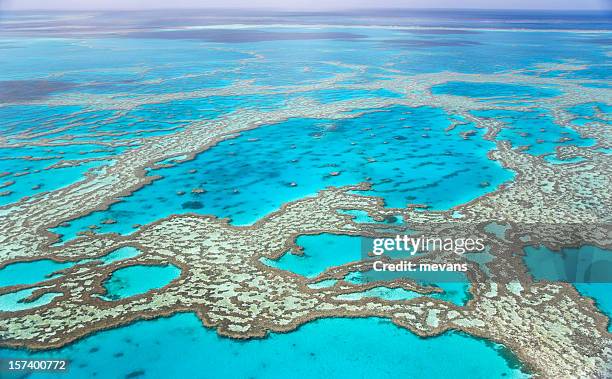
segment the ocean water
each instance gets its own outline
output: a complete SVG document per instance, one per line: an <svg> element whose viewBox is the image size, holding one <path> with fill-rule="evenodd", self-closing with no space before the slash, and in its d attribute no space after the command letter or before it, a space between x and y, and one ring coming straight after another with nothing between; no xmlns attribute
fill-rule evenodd
<svg viewBox="0 0 612 379"><path fill-rule="evenodd" d="M66 269L93 261L97 261L102 265L107 265L111 263L135 257L140 254L139 250L129 245L112 251L98 259L85 259L78 261L57 262L49 259L44 259L25 262L11 263L0 270L0 288L18 285L32 285L49 279L58 277L62 275L61 270ZM171 264L167 266L131 266L114 271L104 284L108 294L103 299L110 300L115 300L144 293L153 289L163 287L180 275L180 270ZM0 295L0 311L11 312L34 308L47 304L62 293L51 292L46 293L32 301L24 302L33 292L42 287L32 287L25 289L13 291Z"/></svg>
<svg viewBox="0 0 612 379"><path fill-rule="evenodd" d="M88 163L83 163L76 166L58 168L44 169L40 171L26 171L24 175L18 177L12 178L5 177L6 182L15 182L2 188L0 192L9 191L9 192L0 197L0 206L16 202L26 197L30 197L42 193L59 189L79 181L85 179L85 173L92 169L102 167L111 161L95 161ZM4 167L11 167L11 164Z"/></svg>
<svg viewBox="0 0 612 379"><path fill-rule="evenodd" d="M233 224L247 225L278 209L286 202L313 195L329 186L340 186L370 181L374 189L363 193L382 197L388 207L403 207L410 203L426 204L437 209L447 209L493 190L500 184L512 179L514 175L486 157L495 144L478 138L485 132L464 124L448 132L444 130L452 123L449 116L439 109L430 107L411 108L399 106L345 120L295 119L245 132L240 137L222 142L201 154L194 160L150 172L163 177L103 211L71 221L68 226L57 227L52 231L62 235L65 242L94 224L99 226L98 232L131 233L135 224L146 224L171 214L193 212L231 218ZM473 129L477 134L466 141L459 133ZM105 225L100 221L111 218L119 222ZM193 193L201 188L204 193Z"/></svg>
<svg viewBox="0 0 612 379"><path fill-rule="evenodd" d="M107 376L110 364L113 368L112 377L121 378L135 377L152 378L184 377L197 378L251 378L255 377L287 378L289 361L291 377L323 378L337 377L380 378L413 377L446 378L452 372L455 377L484 378L498 377L523 378L528 376L520 368L515 358L502 346L450 332L434 338L423 339L381 318L354 319L324 319L308 323L293 332L282 334L273 333L264 339L241 341L220 337L212 330L205 328L194 314L180 314L173 317L135 323L125 327L98 333L61 349L48 352L31 352L0 349L0 356L18 356L22 358L71 359L69 371L61 378L75 378ZM59 374L32 374L32 378L56 378ZM9 373L6 378L18 378Z"/></svg>
<svg viewBox="0 0 612 379"><path fill-rule="evenodd" d="M597 119L597 113L600 112L603 114L607 114L612 113L612 106L608 104L599 102L593 102L591 103L585 103L578 105L572 107L568 109L570 112L580 116L595 117L593 118ZM605 122L605 120L598 119L603 122Z"/></svg>
<svg viewBox="0 0 612 379"><path fill-rule="evenodd" d="M472 97L489 101L511 100L526 101L558 96L561 92L555 88L547 87L534 87L525 85L498 83L486 83L458 82L449 82L438 85L432 87L432 94L443 94Z"/></svg>
<svg viewBox="0 0 612 379"><path fill-rule="evenodd" d="M137 248L130 246L125 246L112 251L106 255L99 258L98 259L103 262L104 266L114 262L131 258L138 256L141 252Z"/></svg>

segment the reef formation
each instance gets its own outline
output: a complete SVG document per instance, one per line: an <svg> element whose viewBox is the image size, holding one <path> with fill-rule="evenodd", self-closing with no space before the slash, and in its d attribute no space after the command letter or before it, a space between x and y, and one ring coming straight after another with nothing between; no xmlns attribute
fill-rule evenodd
<svg viewBox="0 0 612 379"><path fill-rule="evenodd" d="M78 106L94 110L129 111L141 105L207 97L282 94L294 96L283 106L273 109L241 108L212 120L193 121L174 133L137 139L137 146L130 141L108 142L109 146L132 146L111 156L113 163L89 170L83 180L62 188L26 197L0 209L0 269L14 263L46 259L76 263L41 282L0 288L0 295L35 287L29 302L49 293L61 294L43 306L0 314L0 346L46 349L60 347L97 331L180 312L195 312L205 325L222 335L240 339L265 337L268 332L288 332L307 322L324 317L385 317L421 336L434 336L454 328L507 346L532 373L545 377L607 377L612 375L612 336L607 328L610 320L569 283L535 281L523 262L523 248L539 244L555 250L584 245L612 249L610 226L612 162L606 151L612 147L608 115L600 111L585 125L577 126L568 108L589 103L606 103L612 96L608 88L584 85L599 81L542 75L547 72L584 69L574 64L537 65L535 69L497 74L470 74L455 72L407 75L389 68L379 80L353 81L369 67L330 62L345 72L307 85L265 86L243 81L221 88L161 94L122 96L72 92L47 98L5 100L4 105ZM334 120L359 117L364 110L384 110L394 105L435 107L462 118L449 128L468 122L485 131L484 138L496 144L488 157L515 173L514 179L471 201L442 212L412 203L403 208L388 208L380 198L364 194L371 186L366 182L344 187L328 187L313 196L293 201L249 226L234 226L226 219L197 214L177 214L140 227L130 235L98 234L95 229L61 245L49 229L109 206L158 178L147 175L148 169L179 164L247 130L297 117ZM409 279L355 283L344 280L350 273L369 270L368 262L358 261L329 268L313 279L265 265L261 259L277 259L289 251L298 251L297 237L325 233L370 237L400 233L408 230L459 238L468 235L486 239L491 260L487 264L469 263L470 299L464 307L425 295L411 300L391 300L369 297L353 301L340 295L362 292L375 287L401 288L425 294L440 290ZM502 120L477 115L476 110L532 111L536 109L551 115L555 124L596 142L589 146L565 146L556 148L556 158L570 163L555 164L497 137L508 125ZM115 270L129 266L172 264L181 270L180 276L165 286L140 295L109 301L100 297L106 292L103 284ZM555 87L559 94L537 100L537 106L516 100L488 102L466 96L434 93L431 88L454 81ZM322 103L299 94L327 89L390 90L402 95L395 98L372 97ZM52 136L57 130L32 133L26 130L0 140L2 147L69 145ZM139 255L103 265L99 258L127 245L139 250ZM375 222L358 222L346 210L366 212ZM58 162L63 168L84 163L78 159ZM400 215L404 221L400 226L382 222ZM334 278L334 285L316 288L311 285ZM61 140L73 139L68 125ZM463 138L479 138L467 132ZM450 262L459 258L444 256Z"/></svg>

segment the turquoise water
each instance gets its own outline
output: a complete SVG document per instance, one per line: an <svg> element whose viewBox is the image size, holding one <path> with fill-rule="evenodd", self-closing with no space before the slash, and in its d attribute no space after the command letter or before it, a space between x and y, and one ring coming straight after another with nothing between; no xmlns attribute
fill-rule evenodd
<svg viewBox="0 0 612 379"><path fill-rule="evenodd" d="M145 293L151 290L163 287L180 276L181 270L175 266L171 265L162 266L148 265L136 265L117 269L111 275L103 284L106 290L106 295L102 297L107 300L117 300Z"/></svg>
<svg viewBox="0 0 612 379"><path fill-rule="evenodd" d="M468 294L469 284L447 283L443 283L435 286L442 288L445 292L441 293L433 293L425 295L412 291L401 288L375 287L364 291L338 295L336 298L346 300L358 300L372 298L378 298L393 301L411 300L425 296L451 302L462 307L469 299L469 292Z"/></svg>
<svg viewBox="0 0 612 379"><path fill-rule="evenodd" d="M426 296L451 302L459 306L463 306L471 299L470 287L470 283L464 273L458 272L430 273L426 273L417 271L413 272L382 272L367 271L365 272L353 272L349 274L344 278L347 282L355 284L362 284L374 281L385 280L389 281L400 278L404 278L416 281L418 284L440 288L444 292L432 293L423 295L413 292L408 294L401 290L396 290L389 293L383 290L381 298L394 298L398 296L403 296L411 298ZM381 290L377 290L380 294Z"/></svg>
<svg viewBox="0 0 612 379"><path fill-rule="evenodd" d="M319 281L315 283L308 284L308 287L312 289L316 289L332 287L334 285L339 281L335 279L328 279L326 280Z"/></svg>
<svg viewBox="0 0 612 379"><path fill-rule="evenodd" d="M108 254L97 259L102 261L106 265L118 261L135 257L139 255L140 251L134 247L130 246L126 246L112 251Z"/></svg>
<svg viewBox="0 0 612 379"><path fill-rule="evenodd" d="M382 286L383 287L376 287L360 292L351 293L347 294L343 294L336 296L338 299L349 300L358 300L372 298L379 298L392 301L409 300L417 298L422 296L422 295L413 291L408 290L401 288L390 288Z"/></svg>
<svg viewBox="0 0 612 379"><path fill-rule="evenodd" d="M596 117L597 113L597 110L603 114L607 114L612 113L612 106L605 103L597 102L593 102L587 103L577 105L570 108L569 112L573 113L579 116Z"/></svg>
<svg viewBox="0 0 612 379"><path fill-rule="evenodd" d="M61 263L46 259L37 261L13 263L6 266L0 270L0 287L19 285L28 285L37 283L49 278L52 273L72 266L75 263L69 262L65 262Z"/></svg>
<svg viewBox="0 0 612 379"><path fill-rule="evenodd" d="M586 158L582 157L575 157L567 159L560 159L558 158L554 155L548 155L544 157L546 161L553 164L567 164L578 163L586 161Z"/></svg>
<svg viewBox="0 0 612 379"><path fill-rule="evenodd" d="M180 274L180 270L173 266L160 267L156 266L131 266L131 267L115 271L105 284L108 292L108 299L118 299L146 292L151 289L162 287ZM55 272L89 262L95 259L87 259L69 262L57 262L47 259L28 262L22 262L10 264L0 270L0 287L20 285L32 285L62 274L53 275ZM0 311L16 311L34 308L47 304L62 293L46 293L31 302L21 302L40 287L34 287L0 295ZM140 254L139 250L129 245L112 251L106 255L96 259L104 266L114 262L135 257Z"/></svg>
<svg viewBox="0 0 612 379"><path fill-rule="evenodd" d="M443 94L472 97L473 98L485 99L489 101L510 100L535 100L539 98L546 98L561 95L560 91L552 87L535 87L524 85L500 83L474 82L448 82L443 84L437 85L431 88L433 94Z"/></svg>
<svg viewBox="0 0 612 379"><path fill-rule="evenodd" d="M11 106L0 107L0 116L3 121L3 127L0 131L0 135L9 136L16 134L18 132L45 132L50 129L63 128L69 126L74 120L74 116L79 116L83 114L83 108L78 106L61 106L51 107L40 105L13 105Z"/></svg>
<svg viewBox="0 0 612 379"><path fill-rule="evenodd" d="M579 117L572 120L572 124L579 126L584 126L589 123L595 121L609 124L609 117L607 121L599 116L601 114L610 116L609 115L612 111L612 106L604 103L598 102L594 102L590 103L586 103L577 105L572 107L567 110Z"/></svg>
<svg viewBox="0 0 612 379"><path fill-rule="evenodd" d="M0 196L0 206L16 202L26 196L32 196L41 192L52 191L64 187L80 180L85 179L85 173L90 169L99 167L112 162L108 161L93 161L76 166L48 169L35 169L36 171L22 171L9 176L5 176L0 180L9 181L14 181L15 183L0 189L0 192L7 191L11 192ZM10 169L14 168L10 161L3 161L4 166L0 169ZM30 168L39 164L29 164L28 160L28 166L25 168ZM19 175L24 172L28 173L25 175Z"/></svg>
<svg viewBox="0 0 612 379"><path fill-rule="evenodd" d="M201 377L204 368L208 378L284 378L288 376L306 378L340 378L348 376L358 378L410 378L414 377L447 378L450 372L454 377L484 378L501 377L516 378L527 377L516 365L516 361L503 347L457 333L446 333L438 337L423 339L383 319L374 318L360 319L325 319L309 323L290 333L284 334L272 333L267 339L240 341L220 337L212 330L204 328L194 314L182 314L167 318L135 323L129 326L98 333L59 350L37 353L0 349L0 357L72 358L70 371L61 378L78 378L104 376L112 364L114 377L166 378L171 377ZM58 374L35 374L34 378L57 378Z"/></svg>
<svg viewBox="0 0 612 379"><path fill-rule="evenodd" d="M126 246L114 250L99 258L93 259L86 259L78 261L58 262L49 259L45 259L26 262L20 262L9 264L0 270L0 287L19 285L28 285L35 284L50 278L54 272L58 271L95 260L100 260L104 266L117 261L135 257L140 254L139 250L130 246Z"/></svg>
<svg viewBox="0 0 612 379"><path fill-rule="evenodd" d="M15 172L42 169L60 161L60 159L67 160L72 160L96 158L105 158L111 155L123 152L127 149L125 146L112 147L98 144L56 144L45 146L22 146L9 148L5 147L0 149L0 159L2 159L2 167L8 171ZM17 158L28 156L34 157L38 160L29 160Z"/></svg>
<svg viewBox="0 0 612 379"><path fill-rule="evenodd" d="M596 305L604 314L608 316L608 331L612 332L612 324L609 319L612 319L612 283L575 283L574 287L584 296L590 297L594 300Z"/></svg>
<svg viewBox="0 0 612 379"><path fill-rule="evenodd" d="M449 116L439 109L428 107L413 108L397 106L382 112L370 112L358 118L342 120L295 119L245 132L240 137L220 143L193 160L168 168L151 171L151 175L160 175L164 177L103 211L71 221L69 226L52 229L67 241L94 224L99 226L98 232L128 233L133 231L132 224L146 224L175 213L194 212L232 218L232 223L240 225L250 224L277 209L286 202L313 195L326 187L355 184L365 181L373 183L373 190L364 193L383 197L389 207L403 207L408 203L427 204L434 208L443 209L462 203L495 189L497 185L511 179L514 175L486 157L487 152L494 148L494 143L477 138L485 132L479 129L473 138L465 141L460 134L463 130L472 129L470 125L458 127L451 132L444 132L450 124ZM117 224L103 225L100 221L110 218L117 220ZM207 192L195 194L191 191L201 188Z"/></svg>
<svg viewBox="0 0 612 379"><path fill-rule="evenodd" d="M569 128L564 128L554 123L550 114L543 110L535 110L524 112L509 110L494 110L472 111L474 115L481 117L497 119L508 124L510 128L503 128L499 133L497 138L500 140L507 140L511 142L514 147L525 146L529 146L526 152L531 154L538 155L555 153L556 147L565 145L586 146L591 146L596 142L592 139L582 138L577 132Z"/></svg>
<svg viewBox="0 0 612 379"><path fill-rule="evenodd" d="M538 280L562 281L576 283L601 283L612 282L612 251L603 249L593 246L583 246L579 248L567 248L557 252L552 251L545 247L529 247L525 248L525 253L524 260L531 274Z"/></svg>
<svg viewBox="0 0 612 379"><path fill-rule="evenodd" d="M325 233L319 235L298 237L296 243L303 248L303 255L296 255L288 252L276 260L262 258L261 262L269 266L292 272L312 279L327 269L336 266L364 259L364 254L371 246L371 242L365 241L362 237L339 235ZM417 272L404 273L396 272L381 273L367 272L353 272L344 279L350 283L360 284L378 280L391 280L404 277L417 281L418 283L440 287L444 292L425 295L452 302L458 305L464 305L470 299L469 282L464 274L456 272L429 274ZM390 300L409 300L424 295L399 288L393 289L382 287L376 287L372 289L340 297L352 300L357 300L364 297L377 297ZM326 283L318 282L319 286L333 285L333 283ZM320 287L316 285L312 288Z"/></svg>
<svg viewBox="0 0 612 379"><path fill-rule="evenodd" d="M62 293L49 292L42 295L33 301L29 302L24 302L22 301L31 295L37 288L31 288L0 295L0 312L12 312L35 308L48 304L56 297L62 295Z"/></svg>
<svg viewBox="0 0 612 379"><path fill-rule="evenodd" d="M558 280L572 283L577 290L584 296L593 298L598 308L611 319L612 317L612 251L592 246L584 246L580 248L563 249L559 252L554 252L544 247L526 247L524 261L530 272L536 280ZM612 324L608 323L608 330L612 331Z"/></svg>
<svg viewBox="0 0 612 379"><path fill-rule="evenodd" d="M338 235L324 233L316 236L301 236L296 240L297 245L303 248L303 255L296 255L288 252L276 261L264 258L261 260L267 265L284 270L291 271L295 273L309 278L313 278L322 273L328 268L352 262L358 261L362 259L362 246L361 237Z"/></svg>

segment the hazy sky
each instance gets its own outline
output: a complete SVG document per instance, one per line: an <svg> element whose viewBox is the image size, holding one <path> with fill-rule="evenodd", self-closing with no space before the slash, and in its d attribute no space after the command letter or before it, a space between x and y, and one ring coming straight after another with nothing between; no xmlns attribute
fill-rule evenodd
<svg viewBox="0 0 612 379"><path fill-rule="evenodd" d="M270 8L282 10L323 10L369 8L471 8L496 9L574 9L593 10L612 9L612 0L317 0L195 0L0 0L0 9L145 9L168 8Z"/></svg>

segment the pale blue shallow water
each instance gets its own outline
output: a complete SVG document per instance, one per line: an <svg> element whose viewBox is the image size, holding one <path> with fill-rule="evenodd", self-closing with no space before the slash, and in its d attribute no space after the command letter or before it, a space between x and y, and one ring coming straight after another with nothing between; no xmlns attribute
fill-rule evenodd
<svg viewBox="0 0 612 379"><path fill-rule="evenodd" d="M163 287L167 285L173 280L179 277L181 271L176 266L170 265L165 266L143 265L135 265L118 269L112 273L110 277L102 284L107 291L103 298L107 300L117 300L145 293L151 290Z"/></svg>
<svg viewBox="0 0 612 379"><path fill-rule="evenodd" d="M169 318L140 322L124 327L98 333L59 350L37 353L0 349L0 357L41 358L72 358L70 371L65 374L34 374L32 378L79 378L99 376L117 378L133 377L152 378L184 377L197 378L286 378L287 376L305 378L411 378L415 377L446 378L451 374L455 377L488 379L494 377L520 378L527 376L518 368L516 359L500 346L455 333L446 333L438 337L423 339L382 319L324 319L306 324L296 331L285 334L272 333L268 338L243 342L220 337L212 330L204 328L194 314L181 314ZM109 377L109 365L113 368Z"/></svg>
<svg viewBox="0 0 612 379"><path fill-rule="evenodd" d="M303 255L298 255L287 252L277 260L263 258L261 262L271 267L293 272L311 279L322 273L328 268L365 259L367 251L371 250L371 243L358 236L337 235L325 233L318 235L297 237L296 244L303 249ZM422 284L432 285L440 288L445 292L439 293L433 293L427 296L451 302L460 306L464 305L470 299L469 282L463 273L454 272L442 274L424 275L418 272L409 273L391 272L386 273L360 272L354 272L344 277L347 282L355 284L361 284L380 280L384 281L405 277L416 281ZM351 295L354 300L362 297L377 297L390 300L409 300L423 295L414 292L401 289L390 289L381 287L374 290ZM408 255L404 256L399 255L392 258L408 258Z"/></svg>
<svg viewBox="0 0 612 379"><path fill-rule="evenodd" d="M62 293L48 292L42 295L33 301L29 302L24 302L23 300L29 297L38 287L33 287L35 288L26 289L0 295L0 312L12 312L30 309L42 306L48 304L56 297L61 295Z"/></svg>
<svg viewBox="0 0 612 379"><path fill-rule="evenodd" d="M313 278L324 272L327 268L361 260L363 255L362 252L362 242L360 237L352 236L329 234L328 233L312 236L301 236L296 240L297 245L303 248L303 255L296 255L288 252L277 260L263 259L264 263L270 266L289 271L309 278Z"/></svg>
<svg viewBox="0 0 612 379"><path fill-rule="evenodd" d="M86 259L79 261L56 262L50 259L42 259L26 262L18 262L10 264L0 269L0 287L4 287L18 285L28 285L37 283L55 276L54 273L71 267L91 261L91 259ZM121 260L135 257L140 254L139 250L130 246L126 246L114 250L99 258L95 259L105 265Z"/></svg>
<svg viewBox="0 0 612 379"><path fill-rule="evenodd" d="M108 301L117 300L143 294L149 291L163 287L180 276L181 270L173 265L134 265L116 269L103 283L106 292L101 298ZM92 258L74 262L57 262L47 259L34 261L14 263L0 269L0 288L17 285L30 285L62 275L60 270L91 262ZM44 294L32 302L24 302L35 290L42 287L34 287L6 293L0 296L0 312L4 311L11 312L38 307L46 304L61 294L53 292ZM106 255L96 259L102 265L107 265L114 262L129 259L139 255L140 251L133 247L127 246L112 251Z"/></svg>
<svg viewBox="0 0 612 379"><path fill-rule="evenodd" d="M362 284L380 280L391 280L401 278L406 278L415 281L420 284L440 288L444 292L431 293L423 296L430 297L450 302L456 305L463 306L469 301L471 297L470 288L471 284L464 274L459 272L431 273L409 272L410 273L396 272L389 272L382 274L378 272L373 272L354 272L346 276L344 280L354 284ZM419 297L424 295L416 294L411 291L409 297ZM386 296L379 296L383 298L389 298Z"/></svg>
<svg viewBox="0 0 612 379"><path fill-rule="evenodd" d="M99 167L111 161L95 161L87 163L83 163L77 166L48 169L40 169L40 171L26 171L27 174L17 177L5 177L0 179L7 182L14 181L15 183L7 186L0 189L0 192L5 191L12 191L9 193L0 197L0 206L6 205L18 201L27 196L33 196L43 192L56 190L74 183L85 178L85 173L91 169ZM14 167L10 161L4 161L3 169L10 169ZM27 161L26 168L41 165L37 163L30 164L31 161Z"/></svg>

